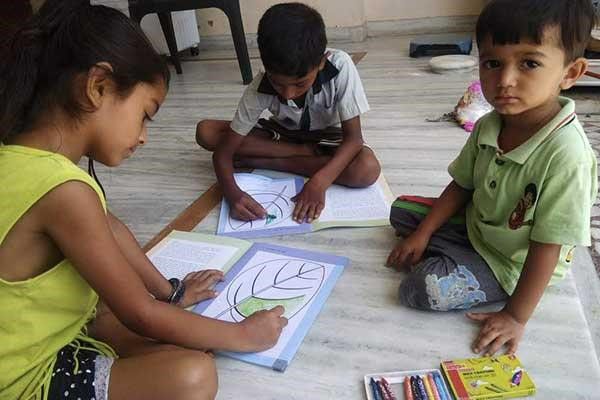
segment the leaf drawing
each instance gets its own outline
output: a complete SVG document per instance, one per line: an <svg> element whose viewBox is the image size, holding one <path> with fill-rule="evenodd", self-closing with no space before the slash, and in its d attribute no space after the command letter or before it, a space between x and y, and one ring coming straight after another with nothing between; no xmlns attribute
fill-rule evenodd
<svg viewBox="0 0 600 400"><path fill-rule="evenodd" d="M289 196L283 194L283 190L279 193L272 191L260 191L251 189L246 192L268 212L268 217L262 220L245 221L239 220L229 217L228 222L229 228L234 231L245 231L259 228L272 227L289 219L292 213L292 202Z"/></svg>
<svg viewBox="0 0 600 400"><path fill-rule="evenodd" d="M324 282L326 270L324 265L310 261L285 258L287 259L275 259L260 263L247 269L233 279L226 289L226 296L228 308L220 312L216 317L219 318L227 314L235 321L240 321L257 311L272 308L281 304L285 309L284 317L291 318L307 306L316 295Z"/></svg>
<svg viewBox="0 0 600 400"><path fill-rule="evenodd" d="M305 297L304 295L295 297L287 299L268 299L252 296L247 299L236 306L237 311L245 317L247 317L257 311L271 309L279 304L284 307L286 311L286 315L301 305Z"/></svg>

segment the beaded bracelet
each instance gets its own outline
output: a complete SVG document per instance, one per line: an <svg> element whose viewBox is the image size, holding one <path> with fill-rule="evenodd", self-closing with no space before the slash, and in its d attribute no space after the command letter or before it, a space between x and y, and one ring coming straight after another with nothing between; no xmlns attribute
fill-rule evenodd
<svg viewBox="0 0 600 400"><path fill-rule="evenodd" d="M166 301L171 304L177 304L180 302L184 295L185 290L185 286L184 282L176 278L172 278L167 281L172 285L172 290L171 294L167 297Z"/></svg>

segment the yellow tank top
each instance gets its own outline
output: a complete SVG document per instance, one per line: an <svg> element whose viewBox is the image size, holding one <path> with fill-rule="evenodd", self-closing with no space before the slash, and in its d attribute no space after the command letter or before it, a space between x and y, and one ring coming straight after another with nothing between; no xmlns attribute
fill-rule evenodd
<svg viewBox="0 0 600 400"><path fill-rule="evenodd" d="M23 281L11 282L0 279L0 399L46 399L50 380L57 353L64 346L71 343L81 348L91 348L102 354L115 357L114 351L110 347L87 336L85 325L94 316L98 296L66 258L49 270L33 278ZM52 189L65 182L73 180L81 181L91 186L97 193L105 209L105 200L97 183L82 170L62 155L22 146L0 144L0 246L10 230L31 206Z"/></svg>

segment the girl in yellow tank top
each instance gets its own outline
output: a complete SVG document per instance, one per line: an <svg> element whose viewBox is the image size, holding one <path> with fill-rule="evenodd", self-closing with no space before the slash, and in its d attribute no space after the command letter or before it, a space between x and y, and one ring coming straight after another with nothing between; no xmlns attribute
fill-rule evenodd
<svg viewBox="0 0 600 400"><path fill-rule="evenodd" d="M218 388L214 363L205 350L258 351L274 346L285 323L281 308L258 312L237 325L207 318L185 311L185 307L215 295L210 287L223 276L219 271L209 270L191 274L182 281L164 279L145 256L130 231L107 210L101 187L77 166L83 156L109 166L117 166L146 141L146 124L156 114L165 97L170 74L163 60L153 49L137 25L115 9L91 5L85 0L48 0L37 15L13 33L0 51L0 356L0 399L163 399L213 398Z"/></svg>

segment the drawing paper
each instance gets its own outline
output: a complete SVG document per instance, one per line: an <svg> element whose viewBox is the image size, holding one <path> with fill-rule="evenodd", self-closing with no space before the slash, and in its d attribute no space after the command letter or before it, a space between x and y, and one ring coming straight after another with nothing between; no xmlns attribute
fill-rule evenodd
<svg viewBox="0 0 600 400"><path fill-rule="evenodd" d="M224 352L220 354L283 372L287 368L316 317L348 262L347 258L321 253L273 245L250 242L234 238L196 233L173 231L147 253L149 258L166 278L176 277L181 279L190 272L210 268L225 271L224 281L217 283L214 288L219 294L216 298L206 300L193 307L192 312L230 322L240 322L256 311L273 308L278 305L283 306L288 323L276 345L268 350L256 353Z"/></svg>
<svg viewBox="0 0 600 400"><path fill-rule="evenodd" d="M266 209L268 216L264 219L249 222L237 220L230 216L230 208L226 201L222 201L222 205L216 234L221 235L244 238L264 237L308 232L333 227L358 227L381 226L389 225L389 215L393 196L382 174L376 183L366 188L350 188L338 185L331 185L326 192L325 206L319 218L310 224L306 223L299 224L291 219L295 204L291 199L302 190L304 182L303 178L293 175L282 178L271 178L257 174L242 173L233 175L239 187L251 196Z"/></svg>
<svg viewBox="0 0 600 400"><path fill-rule="evenodd" d="M277 344L272 348L262 352L248 353L224 352L227 356L282 371L288 366L313 322L327 299L348 260L342 257L279 246L256 243L248 251L227 273L224 281L214 287L220 293L216 298L199 303L193 311L202 315L232 322L240 322L256 311L273 308L281 304L285 309L284 316L288 318L288 325L284 328Z"/></svg>

